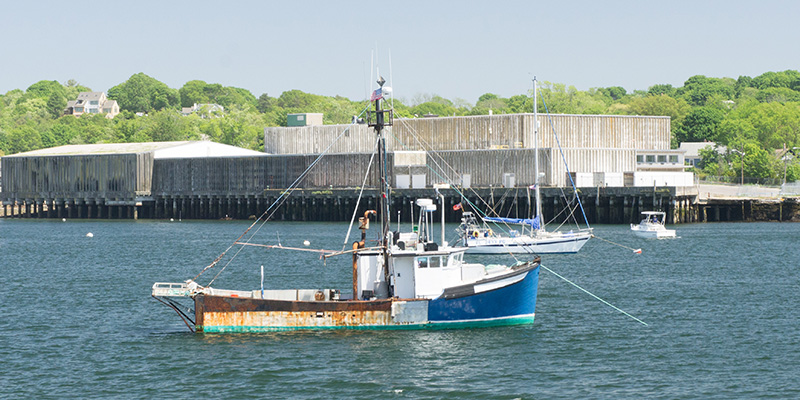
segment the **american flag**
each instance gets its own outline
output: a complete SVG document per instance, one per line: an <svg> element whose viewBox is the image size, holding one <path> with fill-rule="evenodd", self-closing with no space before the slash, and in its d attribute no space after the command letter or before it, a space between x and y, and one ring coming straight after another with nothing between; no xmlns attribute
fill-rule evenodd
<svg viewBox="0 0 800 400"><path fill-rule="evenodd" d="M370 101L375 101L382 98L382 88L379 88L374 91L373 92L371 96Z"/></svg>

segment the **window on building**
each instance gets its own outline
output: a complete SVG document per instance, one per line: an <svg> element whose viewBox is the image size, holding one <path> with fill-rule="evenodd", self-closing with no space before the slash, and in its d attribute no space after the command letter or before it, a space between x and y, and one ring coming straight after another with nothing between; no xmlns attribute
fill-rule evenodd
<svg viewBox="0 0 800 400"><path fill-rule="evenodd" d="M672 163L678 163L678 156L676 155L670 155L669 158L669 162Z"/></svg>
<svg viewBox="0 0 800 400"><path fill-rule="evenodd" d="M644 156L642 155L637 155L636 158L636 162L639 163L643 163L644 161Z"/></svg>
<svg viewBox="0 0 800 400"><path fill-rule="evenodd" d="M90 101L90 105L98 105L98 101L96 100L92 100L94 101Z"/></svg>
<svg viewBox="0 0 800 400"><path fill-rule="evenodd" d="M666 155L658 155L657 158L659 163L666 163L667 157L666 159Z"/></svg>
<svg viewBox="0 0 800 400"><path fill-rule="evenodd" d="M654 163L655 161L655 155L647 155L646 158L646 162L649 163Z"/></svg>

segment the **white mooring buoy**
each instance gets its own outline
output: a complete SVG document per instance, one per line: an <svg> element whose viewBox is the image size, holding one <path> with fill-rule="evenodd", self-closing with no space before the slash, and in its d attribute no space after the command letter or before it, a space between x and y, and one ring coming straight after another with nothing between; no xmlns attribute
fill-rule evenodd
<svg viewBox="0 0 800 400"><path fill-rule="evenodd" d="M89 238L93 237L93 233L90 232L86 234L86 237L91 237Z"/></svg>
<svg viewBox="0 0 800 400"><path fill-rule="evenodd" d="M306 240L302 243L306 246L309 246L310 245L310 241Z"/></svg>

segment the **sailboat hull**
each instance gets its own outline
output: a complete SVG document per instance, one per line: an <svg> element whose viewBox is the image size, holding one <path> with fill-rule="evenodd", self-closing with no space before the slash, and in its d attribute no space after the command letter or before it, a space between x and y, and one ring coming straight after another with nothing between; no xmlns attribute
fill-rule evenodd
<svg viewBox="0 0 800 400"><path fill-rule="evenodd" d="M435 299L397 299L326 301L296 301L205 295L195 295L195 328L197 332L256 332L298 330L352 329L443 329L524 324L532 323L534 319L539 273L538 263L505 276L446 290L441 296Z"/></svg>
<svg viewBox="0 0 800 400"><path fill-rule="evenodd" d="M489 237L467 238L465 245L467 249L466 253L475 254L528 254L575 253L579 251L591 237L591 233L585 232L579 232L554 235L546 237L519 236L515 237Z"/></svg>

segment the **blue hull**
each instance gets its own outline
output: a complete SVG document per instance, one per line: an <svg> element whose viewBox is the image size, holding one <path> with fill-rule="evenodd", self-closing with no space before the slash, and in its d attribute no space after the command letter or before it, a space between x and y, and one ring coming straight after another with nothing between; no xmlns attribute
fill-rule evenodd
<svg viewBox="0 0 800 400"><path fill-rule="evenodd" d="M534 322L540 266L521 269L515 273L485 280L472 285L464 285L446 290L441 297L431 300L415 300L389 299L366 301L299 301L259 299L204 295L195 297L196 327L198 332L259 332L308 329L317 330L340 329L372 330L395 329L451 329L529 324ZM410 308L396 310L392 307L395 302L403 303Z"/></svg>
<svg viewBox="0 0 800 400"><path fill-rule="evenodd" d="M506 319L510 323L527 323L532 322L535 311L540 267L528 271L524 279L508 286L484 292L451 299L439 298L430 301L428 307L428 318L431 323L471 323L481 322L489 325Z"/></svg>

